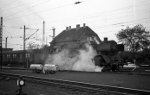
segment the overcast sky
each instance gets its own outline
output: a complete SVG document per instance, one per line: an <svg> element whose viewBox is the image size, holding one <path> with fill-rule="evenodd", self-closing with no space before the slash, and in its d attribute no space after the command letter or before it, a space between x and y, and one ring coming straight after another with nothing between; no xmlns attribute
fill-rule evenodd
<svg viewBox="0 0 150 95"><path fill-rule="evenodd" d="M108 39L117 41L115 33L116 34L119 30L123 29L127 26L133 27L134 25L141 24L148 30L150 29L150 0L79 0L82 3L78 4L73 4L78 1L78 0L0 0L0 16L4 18L3 25L3 47L5 47L5 37L8 37L8 48L14 48L14 50L23 49L23 37L22 39L23 33L23 25L26 25L26 27L31 28L26 30L26 34L27 38L29 36L37 30L35 29L39 29L39 31L28 40L26 41L27 45L26 44L27 47L29 42L37 43L41 44L42 36L42 22L45 21L46 28L45 32L46 32L47 43L51 41L53 39L48 35L52 35L52 28L55 27L56 29L56 35L57 35L64 30L67 26L71 26L73 29L76 25L77 24L81 24L81 27L85 22L87 26L88 26L98 34L102 41L104 37L108 37Z"/></svg>

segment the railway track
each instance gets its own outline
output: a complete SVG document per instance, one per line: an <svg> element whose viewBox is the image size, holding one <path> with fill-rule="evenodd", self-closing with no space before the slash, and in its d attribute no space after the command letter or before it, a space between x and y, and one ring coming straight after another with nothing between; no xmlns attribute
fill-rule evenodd
<svg viewBox="0 0 150 95"><path fill-rule="evenodd" d="M13 78L18 79L16 78L22 77L25 81L29 82L42 84L45 85L52 85L59 86L63 87L67 89L72 89L81 90L81 88L83 92L83 90L88 91L102 93L106 95L150 95L150 91L146 90L133 89L129 88L119 87L115 86L103 85L92 84L88 83L80 82L65 80L50 78L52 79L48 79L39 77L24 75L17 74L7 73L1 72L0 75L6 77Z"/></svg>
<svg viewBox="0 0 150 95"><path fill-rule="evenodd" d="M31 70L29 68L17 67L2 67L3 70Z"/></svg>
<svg viewBox="0 0 150 95"><path fill-rule="evenodd" d="M117 74L115 73L119 74L123 74L132 75L137 75L150 76L150 72L143 71L145 72L141 71L140 72L138 71L134 71L136 72L130 71L120 71L118 72L88 72L91 73L106 73ZM21 68L17 67L19 68L13 67L3 67L3 70L21 70L28 71L32 69L26 68ZM83 72L81 71L74 71L62 70L64 71L59 71L62 72Z"/></svg>

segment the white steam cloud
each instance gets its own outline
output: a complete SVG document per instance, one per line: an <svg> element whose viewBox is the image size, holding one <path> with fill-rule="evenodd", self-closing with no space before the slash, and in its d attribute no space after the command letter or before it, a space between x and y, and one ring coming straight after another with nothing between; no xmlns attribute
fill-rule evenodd
<svg viewBox="0 0 150 95"><path fill-rule="evenodd" d="M91 45L87 44L85 44L86 49L83 50L83 49L78 50L78 53L72 52L67 49L63 49L61 52L54 54L50 54L45 62L45 64L54 64L58 65L61 70L66 70L81 71L99 72L102 72L100 71L104 68L95 65L94 61L93 60L94 56L97 54L95 50L93 49Z"/></svg>

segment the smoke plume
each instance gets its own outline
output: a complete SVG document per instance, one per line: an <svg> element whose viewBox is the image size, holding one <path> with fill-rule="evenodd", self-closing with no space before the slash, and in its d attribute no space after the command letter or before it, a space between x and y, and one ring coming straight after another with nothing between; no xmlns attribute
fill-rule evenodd
<svg viewBox="0 0 150 95"><path fill-rule="evenodd" d="M81 71L99 72L102 70L102 67L96 66L94 63L93 59L96 54L97 54L95 50L93 49L91 45L87 44L85 44L85 47L87 48L78 50L78 52L72 52L68 49L64 49L59 52L55 54L49 54L47 60L46 59L45 64L53 64L58 65L61 70L66 70Z"/></svg>

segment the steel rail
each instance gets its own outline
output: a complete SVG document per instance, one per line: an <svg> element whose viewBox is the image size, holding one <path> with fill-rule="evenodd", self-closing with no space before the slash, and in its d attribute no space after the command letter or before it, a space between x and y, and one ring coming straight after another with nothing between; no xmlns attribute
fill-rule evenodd
<svg viewBox="0 0 150 95"><path fill-rule="evenodd" d="M36 82L46 84L52 84L64 86L66 87L79 88L90 90L94 91L103 92L116 93L114 94L128 95L130 94L135 95L133 94L140 95L150 95L150 91L148 90L144 90L136 89L121 87L115 86L105 85L93 84L81 82L67 80L57 79L52 78L50 79L38 77L25 75L16 74L8 73L0 72L1 75L5 76L14 77L16 78L21 77L27 81L32 82Z"/></svg>

